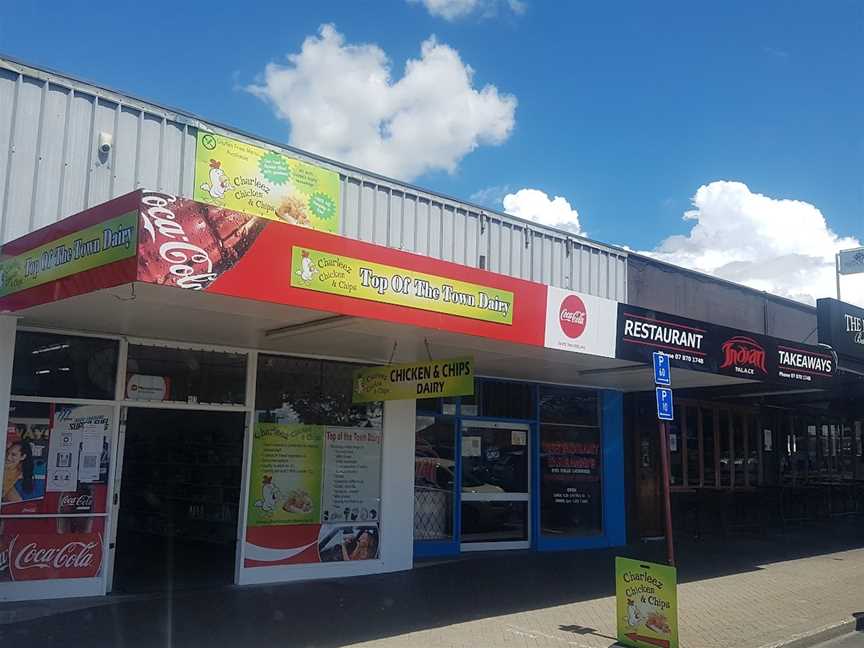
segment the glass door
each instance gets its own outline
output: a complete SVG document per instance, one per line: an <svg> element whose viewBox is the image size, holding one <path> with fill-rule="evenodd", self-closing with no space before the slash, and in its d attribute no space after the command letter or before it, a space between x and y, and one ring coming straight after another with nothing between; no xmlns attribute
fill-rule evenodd
<svg viewBox="0 0 864 648"><path fill-rule="evenodd" d="M529 426L525 424L473 421L463 423L461 433L461 547L463 551L477 550L524 549L530 546L530 464Z"/></svg>

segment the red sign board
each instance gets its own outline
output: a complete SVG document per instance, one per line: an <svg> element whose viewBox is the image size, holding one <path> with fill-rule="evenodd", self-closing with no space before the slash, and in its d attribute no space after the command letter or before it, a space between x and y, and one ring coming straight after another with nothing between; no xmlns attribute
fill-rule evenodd
<svg viewBox="0 0 864 648"><path fill-rule="evenodd" d="M98 576L102 563L102 536L98 533L71 533L69 534L20 534L0 539L0 580L24 581L30 580L86 578Z"/></svg>

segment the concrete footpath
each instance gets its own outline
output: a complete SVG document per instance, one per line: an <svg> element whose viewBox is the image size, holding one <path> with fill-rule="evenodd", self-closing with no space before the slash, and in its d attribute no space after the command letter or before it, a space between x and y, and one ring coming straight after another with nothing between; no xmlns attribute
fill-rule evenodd
<svg viewBox="0 0 864 648"><path fill-rule="evenodd" d="M648 560L662 560L663 543L652 543L609 552L475 554L455 561L422 563L412 572L288 585L197 590L142 596L112 597L86 601L0 605L0 646L128 647L139 646L276 646L451 647L490 647L494 646L604 648L615 644L613 563L616 553ZM864 520L844 520L825 526L803 528L759 537L679 542L679 615L683 648L765 648L792 644L798 648L829 638L832 627L852 630L853 614L864 611Z"/></svg>

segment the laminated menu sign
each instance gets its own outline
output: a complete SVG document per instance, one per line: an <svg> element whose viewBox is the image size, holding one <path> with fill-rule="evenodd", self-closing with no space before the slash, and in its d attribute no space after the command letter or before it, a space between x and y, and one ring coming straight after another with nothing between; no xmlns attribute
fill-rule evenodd
<svg viewBox="0 0 864 648"><path fill-rule="evenodd" d="M616 557L615 565L616 579L616 601L617 639L621 644L638 648L678 648L677 591L677 573L674 567L619 557Z"/></svg>
<svg viewBox="0 0 864 648"><path fill-rule="evenodd" d="M339 232L339 200L340 190L338 173L246 142L199 130L196 151L194 200L270 219L332 233Z"/></svg>
<svg viewBox="0 0 864 648"><path fill-rule="evenodd" d="M252 450L247 526L253 526L320 523L322 465L325 430L324 426L296 424L258 423L255 428Z"/></svg>
<svg viewBox="0 0 864 648"><path fill-rule="evenodd" d="M253 439L250 490L244 548L244 568L258 568L307 563L370 560L378 558L380 541L380 488L382 432L380 428L329 427L299 424L257 423Z"/></svg>
<svg viewBox="0 0 864 648"><path fill-rule="evenodd" d="M379 429L327 427L326 432L322 522L365 522L378 520L380 515L381 433Z"/></svg>

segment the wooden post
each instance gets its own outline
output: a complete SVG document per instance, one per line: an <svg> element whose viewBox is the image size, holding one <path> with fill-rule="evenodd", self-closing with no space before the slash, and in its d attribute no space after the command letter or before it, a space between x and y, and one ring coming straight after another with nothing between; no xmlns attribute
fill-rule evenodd
<svg viewBox="0 0 864 648"><path fill-rule="evenodd" d="M674 553L674 544L672 530L672 519L670 485L670 466L668 444L668 427L666 423L660 421L659 425L662 481L663 497L665 513L665 528L667 552L667 561L670 566L675 566Z"/></svg>

